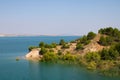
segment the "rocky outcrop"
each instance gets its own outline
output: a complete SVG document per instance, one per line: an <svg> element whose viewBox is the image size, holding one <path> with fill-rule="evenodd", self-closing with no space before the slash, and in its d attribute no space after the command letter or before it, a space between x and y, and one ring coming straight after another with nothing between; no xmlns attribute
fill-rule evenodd
<svg viewBox="0 0 120 80"><path fill-rule="evenodd" d="M40 60L42 56L42 55L39 54L40 49L32 49L25 57L27 58L25 59L32 60Z"/></svg>
<svg viewBox="0 0 120 80"><path fill-rule="evenodd" d="M91 41L88 45L84 46L84 49L82 54L84 55L89 52L96 52L101 50L106 47L99 44L98 43L99 40L101 35L99 34L97 34L95 38L91 40Z"/></svg>

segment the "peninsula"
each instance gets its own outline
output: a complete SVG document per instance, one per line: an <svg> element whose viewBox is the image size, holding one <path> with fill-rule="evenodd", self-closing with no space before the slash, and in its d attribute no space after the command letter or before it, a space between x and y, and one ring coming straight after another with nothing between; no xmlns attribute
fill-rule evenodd
<svg viewBox="0 0 120 80"><path fill-rule="evenodd" d="M93 70L97 70L105 74L110 75L120 75L120 30L116 28L108 27L106 28L101 28L98 32L97 34L93 32L89 32L88 34L83 36L78 39L74 40L70 42L65 42L64 39L61 39L59 43L55 43L47 44L43 42L41 42L40 41L39 46L33 46L29 47L29 52L26 56L26 59L31 60L37 60L45 62L64 62L72 64L79 64L86 67L88 69Z"/></svg>

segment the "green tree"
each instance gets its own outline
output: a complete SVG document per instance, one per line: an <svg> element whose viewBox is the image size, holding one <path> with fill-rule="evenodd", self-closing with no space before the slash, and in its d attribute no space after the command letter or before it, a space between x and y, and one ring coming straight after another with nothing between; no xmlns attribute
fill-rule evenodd
<svg viewBox="0 0 120 80"><path fill-rule="evenodd" d="M100 51L100 55L102 60L107 60L111 59L109 55L109 53L107 49L102 49L104 50Z"/></svg>
<svg viewBox="0 0 120 80"><path fill-rule="evenodd" d="M111 27L106 27L108 28L103 28L99 30L99 33L107 35L110 35L111 36L113 32L114 29Z"/></svg>
<svg viewBox="0 0 120 80"><path fill-rule="evenodd" d="M59 43L59 45L64 45L66 42L63 40L65 39L61 39Z"/></svg>
<svg viewBox="0 0 120 80"><path fill-rule="evenodd" d="M40 49L41 48L45 46L45 43L44 42L40 42L39 45Z"/></svg>
<svg viewBox="0 0 120 80"><path fill-rule="evenodd" d="M57 54L59 55L62 55L62 51L60 50L59 49Z"/></svg>
<svg viewBox="0 0 120 80"><path fill-rule="evenodd" d="M88 41L89 40L93 39L96 35L94 32L89 32L87 36Z"/></svg>
<svg viewBox="0 0 120 80"><path fill-rule="evenodd" d="M107 45L106 40L106 38L102 36L101 35L99 42L101 45L106 46Z"/></svg>
<svg viewBox="0 0 120 80"><path fill-rule="evenodd" d="M80 43L86 45L90 43L90 40L87 39L87 36L84 35L81 39L80 37Z"/></svg>
<svg viewBox="0 0 120 80"><path fill-rule="evenodd" d="M113 37L109 36L105 37L101 36L99 42L101 45L106 46L112 45L112 44L114 41Z"/></svg>
<svg viewBox="0 0 120 80"><path fill-rule="evenodd" d="M72 62L76 60L76 56L72 55L71 53L67 52L64 56L63 54L62 60L70 62Z"/></svg>
<svg viewBox="0 0 120 80"><path fill-rule="evenodd" d="M49 52L45 54L44 53L42 60L43 61L48 62L52 62L50 61L55 62L58 60L58 56L54 53L53 52Z"/></svg>
<svg viewBox="0 0 120 80"><path fill-rule="evenodd" d="M118 51L120 55L120 43L119 43L115 45L114 49Z"/></svg>
<svg viewBox="0 0 120 80"><path fill-rule="evenodd" d="M89 62L93 61L97 62L101 59L100 55L96 52L90 52L88 53L84 56L87 61Z"/></svg>
<svg viewBox="0 0 120 80"><path fill-rule="evenodd" d="M61 48L64 49L66 49L70 47L70 45L68 44L63 44Z"/></svg>
<svg viewBox="0 0 120 80"><path fill-rule="evenodd" d="M113 49L114 48L110 48L108 51L109 55L111 60L114 60L118 58L119 54L119 52L118 51Z"/></svg>
<svg viewBox="0 0 120 80"><path fill-rule="evenodd" d="M84 49L82 44L81 43L77 43L76 48L76 50L80 50Z"/></svg>
<svg viewBox="0 0 120 80"><path fill-rule="evenodd" d="M43 55L49 51L45 48L43 47L42 47L39 53L39 54Z"/></svg>

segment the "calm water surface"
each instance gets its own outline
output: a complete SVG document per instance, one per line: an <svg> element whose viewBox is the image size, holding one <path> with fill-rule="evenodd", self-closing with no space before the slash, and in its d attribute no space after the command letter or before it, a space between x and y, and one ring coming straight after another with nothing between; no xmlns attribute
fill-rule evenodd
<svg viewBox="0 0 120 80"><path fill-rule="evenodd" d="M79 38L76 36L63 36L55 37L45 36L42 36L38 37L0 37L0 80L120 80L120 77L107 77L97 74L98 73L88 71L81 67L76 65L59 64L47 63L40 63L38 62L28 61L24 59L24 55L28 52L28 47L32 45L38 45L40 41L43 41L47 43L55 42L59 42L60 39L65 39L67 41L73 40ZM16 57L20 57L21 58L20 61L15 61Z"/></svg>

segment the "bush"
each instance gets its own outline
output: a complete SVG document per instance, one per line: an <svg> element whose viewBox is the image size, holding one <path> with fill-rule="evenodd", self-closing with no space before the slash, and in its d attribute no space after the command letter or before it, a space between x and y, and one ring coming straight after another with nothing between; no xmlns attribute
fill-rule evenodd
<svg viewBox="0 0 120 80"><path fill-rule="evenodd" d="M101 35L102 34L113 36L112 35L114 29L111 27L106 27L108 28L103 28L98 31Z"/></svg>
<svg viewBox="0 0 120 80"><path fill-rule="evenodd" d="M107 46L112 45L113 41L114 42L113 38L108 36L109 37L105 37L101 36L99 41L99 45L100 44L104 46Z"/></svg>
<svg viewBox="0 0 120 80"><path fill-rule="evenodd" d="M45 48L43 47L42 47L39 53L39 54L43 55L49 51Z"/></svg>
<svg viewBox="0 0 120 80"><path fill-rule="evenodd" d="M59 43L59 45L64 45L66 42L63 40L65 39L61 39Z"/></svg>
<svg viewBox="0 0 120 80"><path fill-rule="evenodd" d="M76 56L73 55L68 52L66 54L62 56L62 60L65 61L73 62L74 61L77 59Z"/></svg>
<svg viewBox="0 0 120 80"><path fill-rule="evenodd" d="M39 45L40 49L41 48L45 46L45 43L44 42L40 42Z"/></svg>
<svg viewBox="0 0 120 80"><path fill-rule="evenodd" d="M100 55L102 60L109 60L110 58L109 54L107 49L102 49L104 50L100 51Z"/></svg>
<svg viewBox="0 0 120 80"><path fill-rule="evenodd" d="M120 31L116 28L109 27L107 28L103 28L98 31L100 32L98 33L103 34L113 37L115 41L120 42Z"/></svg>
<svg viewBox="0 0 120 80"><path fill-rule="evenodd" d="M82 44L81 43L77 43L76 48L76 50L83 50L84 49Z"/></svg>
<svg viewBox="0 0 120 80"><path fill-rule="evenodd" d="M101 58L101 56L96 52L90 52L88 53L84 56L88 63L89 62L93 61L98 62Z"/></svg>
<svg viewBox="0 0 120 80"><path fill-rule="evenodd" d="M62 55L62 51L58 50L58 54L57 52L58 55Z"/></svg>
<svg viewBox="0 0 120 80"><path fill-rule="evenodd" d="M87 36L84 35L81 39L80 37L80 43L86 45L90 43L90 40L87 39Z"/></svg>
<svg viewBox="0 0 120 80"><path fill-rule="evenodd" d="M68 44L63 44L61 48L64 49L66 49L70 47L70 45Z"/></svg>
<svg viewBox="0 0 120 80"><path fill-rule="evenodd" d="M119 52L113 48L112 47L109 49L103 49L100 53L101 59L104 60L116 60L119 55Z"/></svg>
<svg viewBox="0 0 120 80"><path fill-rule="evenodd" d="M87 69L91 70L95 70L97 66L97 65L95 61L92 61L88 63L87 68Z"/></svg>
<svg viewBox="0 0 120 80"><path fill-rule="evenodd" d="M87 36L88 41L89 40L93 39L96 35L94 32L89 32Z"/></svg>
<svg viewBox="0 0 120 80"><path fill-rule="evenodd" d="M49 62L56 62L58 60L58 56L54 53L53 52L49 52L45 54L44 53L42 60L42 61Z"/></svg>
<svg viewBox="0 0 120 80"><path fill-rule="evenodd" d="M120 55L120 43L119 43L115 45L114 49L118 51Z"/></svg>

